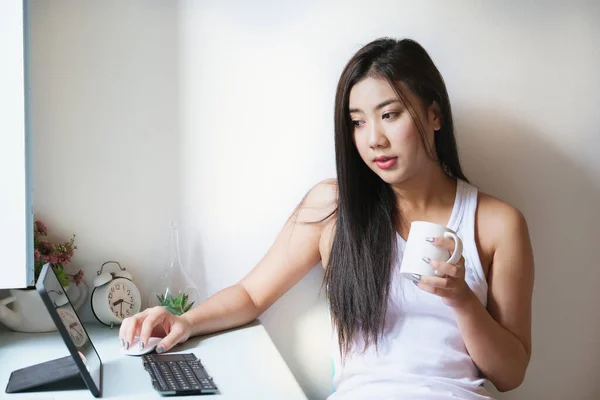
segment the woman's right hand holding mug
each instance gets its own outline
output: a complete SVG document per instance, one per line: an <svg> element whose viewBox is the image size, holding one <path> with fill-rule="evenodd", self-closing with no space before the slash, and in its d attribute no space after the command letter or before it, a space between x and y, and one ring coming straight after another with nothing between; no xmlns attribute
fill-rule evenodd
<svg viewBox="0 0 600 400"><path fill-rule="evenodd" d="M188 340L191 333L191 325L187 319L181 316L173 315L164 308L160 306L156 306L145 310L131 317L124 319L120 327L119 336L122 346L127 349L134 340L134 336L139 336L140 350L147 344L150 337L163 337L155 349L158 354L169 350L177 344Z"/></svg>

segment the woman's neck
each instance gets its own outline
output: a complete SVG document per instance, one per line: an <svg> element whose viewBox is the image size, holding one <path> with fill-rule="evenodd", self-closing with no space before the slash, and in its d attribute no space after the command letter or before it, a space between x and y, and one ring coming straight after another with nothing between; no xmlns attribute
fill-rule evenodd
<svg viewBox="0 0 600 400"><path fill-rule="evenodd" d="M421 174L416 175L407 180L397 184L391 184L398 197L400 203L401 209L422 210L426 210L432 206L440 203L453 205L457 188L455 179L449 176L437 165Z"/></svg>

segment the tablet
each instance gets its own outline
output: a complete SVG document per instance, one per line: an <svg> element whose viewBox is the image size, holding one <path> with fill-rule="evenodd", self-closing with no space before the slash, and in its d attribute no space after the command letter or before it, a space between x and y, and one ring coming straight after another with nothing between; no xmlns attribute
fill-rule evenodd
<svg viewBox="0 0 600 400"><path fill-rule="evenodd" d="M81 377L95 398L101 396L102 372L102 362L76 311L72 305L64 289L50 264L44 264L36 284L36 288L41 297L69 352L73 362L79 371Z"/></svg>

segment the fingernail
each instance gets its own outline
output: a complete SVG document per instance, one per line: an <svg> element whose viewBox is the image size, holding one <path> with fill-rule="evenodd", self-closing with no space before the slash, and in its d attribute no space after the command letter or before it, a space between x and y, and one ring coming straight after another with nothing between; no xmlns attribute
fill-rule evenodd
<svg viewBox="0 0 600 400"><path fill-rule="evenodd" d="M427 257L422 257L422 259L425 263L429 264L431 261L431 259Z"/></svg>
<svg viewBox="0 0 600 400"><path fill-rule="evenodd" d="M128 341L126 342L125 343L125 349L128 350L130 345Z"/></svg>
<svg viewBox="0 0 600 400"><path fill-rule="evenodd" d="M422 277L418 274L412 274L412 275L414 279L414 281L419 281L421 278Z"/></svg>
<svg viewBox="0 0 600 400"><path fill-rule="evenodd" d="M145 345L144 342L140 342L139 345L139 349L140 351L143 350Z"/></svg>
<svg viewBox="0 0 600 400"><path fill-rule="evenodd" d="M124 339L121 339L121 347L124 347L125 345Z"/></svg>
<svg viewBox="0 0 600 400"><path fill-rule="evenodd" d="M418 281L416 280L414 280L412 281L415 286L418 286Z"/></svg>
<svg viewBox="0 0 600 400"><path fill-rule="evenodd" d="M158 345L156 348L156 352L159 353L159 354L164 352L164 347L162 345Z"/></svg>
<svg viewBox="0 0 600 400"><path fill-rule="evenodd" d="M435 238L433 237L427 237L426 236L425 241L430 242L434 242L435 240Z"/></svg>

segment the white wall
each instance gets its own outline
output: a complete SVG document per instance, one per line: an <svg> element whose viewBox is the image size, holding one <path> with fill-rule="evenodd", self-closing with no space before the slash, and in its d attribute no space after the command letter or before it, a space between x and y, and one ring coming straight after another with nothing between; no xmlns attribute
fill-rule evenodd
<svg viewBox="0 0 600 400"><path fill-rule="evenodd" d="M28 196L26 184L26 139L25 120L24 27L24 8L21 0L0 1L0 52L2 59L0 67L0 251L3 255L3 261L0 265L0 288L25 287L29 284L26 265L31 258L27 256L29 250L27 225L29 221L28 214ZM29 278L33 277L30 273Z"/></svg>
<svg viewBox="0 0 600 400"><path fill-rule="evenodd" d="M307 189L319 180L334 175L332 117L335 86L344 64L359 47L378 36L414 37L427 48L446 80L454 110L462 159L468 175L481 189L519 206L529 220L537 266L534 305L534 354L525 384L519 390L497 396L502 399L596 399L598 391L600 321L596 308L600 295L595 286L600 278L593 251L600 236L596 207L600 202L599 118L600 94L600 6L594 2L395 2L253 2L145 1L85 3L74 1L33 2L33 117L39 140L36 145L36 210L65 235L77 230L80 247L76 260L91 278L101 261L111 258L123 260L146 291L166 256L166 228L169 217L180 214L185 221L183 240L186 264L192 266L205 296L239 280L264 255L285 219ZM317 270L263 316L263 322L309 394L316 393L297 367L293 313L298 314L315 301L321 272Z"/></svg>
<svg viewBox="0 0 600 400"><path fill-rule="evenodd" d="M44 220L55 239L67 240L75 232L77 248L71 267L83 267L89 284L104 261L116 260L131 271L141 290L146 294L153 289L153 278L168 262L169 221L178 216L180 197L180 147L178 23L177 5L166 1L118 1L96 2L31 0L31 96L34 161L35 216ZM93 318L89 310L85 310L87 318Z"/></svg>

